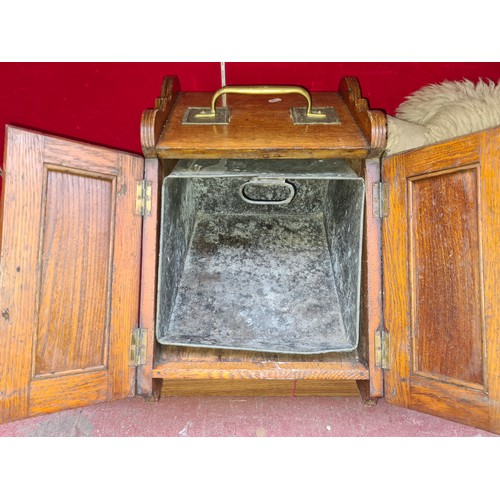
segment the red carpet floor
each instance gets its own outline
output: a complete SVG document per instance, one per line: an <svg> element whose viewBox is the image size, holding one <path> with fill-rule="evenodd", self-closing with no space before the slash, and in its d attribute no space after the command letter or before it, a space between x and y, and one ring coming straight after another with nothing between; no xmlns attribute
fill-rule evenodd
<svg viewBox="0 0 500 500"><path fill-rule="evenodd" d="M105 436L122 437L139 436L168 437L172 436L235 437L257 436L316 437L359 437L380 436L408 437L495 436L488 432L391 405L381 399L375 407L363 406L359 399L354 397L242 397L165 397L156 403L147 402L139 397L41 416L6 424L0 426L0 436L46 436L50 437L69 436Z"/></svg>

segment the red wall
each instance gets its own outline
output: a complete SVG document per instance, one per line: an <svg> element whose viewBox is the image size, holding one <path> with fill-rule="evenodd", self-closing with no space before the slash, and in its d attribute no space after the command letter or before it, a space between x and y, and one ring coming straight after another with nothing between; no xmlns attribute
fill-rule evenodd
<svg viewBox="0 0 500 500"><path fill-rule="evenodd" d="M154 106L154 99L159 95L163 75L178 74L182 90L213 91L220 87L220 65L216 62L198 63L0 63L0 124L11 124L134 152L140 153L139 123L142 110ZM474 81L481 77L498 81L500 77L500 63L312 63L226 63L227 84L301 84L313 91L337 90L340 77L350 75L359 77L364 96L368 98L371 106L392 113L405 97L425 84L449 80L468 78ZM3 138L0 142L0 158L3 158Z"/></svg>

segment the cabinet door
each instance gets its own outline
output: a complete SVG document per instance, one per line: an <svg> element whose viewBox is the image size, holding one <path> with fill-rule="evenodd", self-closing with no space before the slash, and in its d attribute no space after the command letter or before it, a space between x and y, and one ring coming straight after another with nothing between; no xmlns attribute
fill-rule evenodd
<svg viewBox="0 0 500 500"><path fill-rule="evenodd" d="M385 397L390 402L495 432L500 433L500 149L500 128L485 131L390 157L383 163L383 178L389 185L389 216L383 219L383 259L385 323L390 341L390 368L385 374Z"/></svg>
<svg viewBox="0 0 500 500"><path fill-rule="evenodd" d="M135 215L135 185L143 176L143 159L129 154L61 139L8 126L6 141L6 157L2 203L0 284L0 422L127 397L133 393L134 369L129 367L130 336L138 317L141 217Z"/></svg>

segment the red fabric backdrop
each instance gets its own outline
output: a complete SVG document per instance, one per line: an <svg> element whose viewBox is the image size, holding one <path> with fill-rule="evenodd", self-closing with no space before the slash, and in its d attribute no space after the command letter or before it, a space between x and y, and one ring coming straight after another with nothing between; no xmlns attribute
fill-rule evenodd
<svg viewBox="0 0 500 500"><path fill-rule="evenodd" d="M201 91L213 91L220 87L220 65L216 62L190 63L0 63L0 124L11 124L134 152L140 153L139 123L142 110L153 106L155 97L159 95L163 76L169 74L179 75L182 90ZM488 78L498 82L500 78L500 63L481 62L477 63L348 63L234 63L226 63L227 84L301 84L313 91L336 90L341 77L349 75L359 77L364 96L368 98L372 107L392 113L405 97L425 84L449 80ZM0 141L0 158L3 158L3 137Z"/></svg>

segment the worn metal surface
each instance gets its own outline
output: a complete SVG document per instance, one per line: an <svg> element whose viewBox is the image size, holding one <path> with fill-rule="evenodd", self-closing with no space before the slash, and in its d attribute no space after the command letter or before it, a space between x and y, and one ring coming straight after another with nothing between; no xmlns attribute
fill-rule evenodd
<svg viewBox="0 0 500 500"><path fill-rule="evenodd" d="M264 205L274 204L275 205L287 204L292 201L296 193L294 185L284 179L262 179L256 178L241 184L239 190L239 195L246 203Z"/></svg>
<svg viewBox="0 0 500 500"><path fill-rule="evenodd" d="M292 119L294 124L301 125L326 124L337 125L341 123L341 122L334 108L330 107L314 108L311 113L308 113L306 108L293 107L291 110Z"/></svg>
<svg viewBox="0 0 500 500"><path fill-rule="evenodd" d="M305 160L283 159L263 160L235 159L195 160L180 160L169 177L185 177L194 178L217 177L236 177L257 176L261 178L281 178L286 177L292 179L317 179L326 178L357 179L356 175L345 160L339 159L325 159Z"/></svg>
<svg viewBox="0 0 500 500"><path fill-rule="evenodd" d="M151 181L144 180L136 181L136 214L144 217L151 215L152 200L151 196L152 190L152 185Z"/></svg>
<svg viewBox="0 0 500 500"><path fill-rule="evenodd" d="M332 162L330 177L320 162L294 160L279 164L271 160L256 161L239 165L234 161L222 162L194 162L186 169L186 162L164 181L160 257L157 337L160 343L302 354L353 350L357 347L358 333L361 239L364 192L363 182L342 162ZM277 178L277 171L294 187L295 195L289 204L250 204L240 197L241 186L250 180L263 177L262 172ZM265 200L282 199L272 183L268 194L259 186L259 197ZM315 170L310 164L316 164L315 178L305 177ZM187 173L194 165L198 165L196 172ZM212 173L205 177L200 171Z"/></svg>
<svg viewBox="0 0 500 500"><path fill-rule="evenodd" d="M229 124L230 118L230 112L228 108L218 108L213 116L210 112L211 108L190 107L185 112L182 123L188 125L225 125Z"/></svg>
<svg viewBox="0 0 500 500"><path fill-rule="evenodd" d="M361 260L362 224L364 209L364 182L353 182L329 181L323 212L326 232L326 238L329 246L334 278L337 288L345 327L350 343L357 344L358 337L359 323L361 277Z"/></svg>

